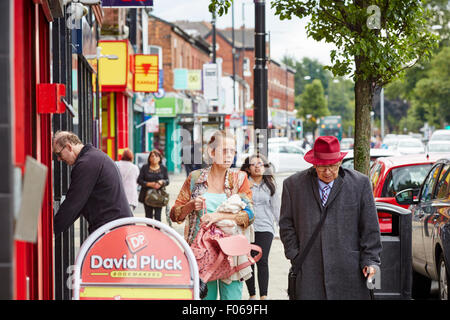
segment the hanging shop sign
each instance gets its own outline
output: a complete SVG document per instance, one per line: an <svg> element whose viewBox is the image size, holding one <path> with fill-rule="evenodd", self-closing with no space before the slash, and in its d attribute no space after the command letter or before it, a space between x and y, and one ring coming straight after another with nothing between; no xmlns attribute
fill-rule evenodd
<svg viewBox="0 0 450 320"><path fill-rule="evenodd" d="M134 92L158 92L159 87L158 86L159 84L158 55L150 55L138 54L134 56L134 64L135 68L134 77Z"/></svg>
<svg viewBox="0 0 450 320"><path fill-rule="evenodd" d="M174 89L179 90L188 90L197 91L202 89L202 70L175 69L174 70Z"/></svg>
<svg viewBox="0 0 450 320"><path fill-rule="evenodd" d="M90 235L83 244L76 261L74 277L74 298L83 300L102 299L191 299L198 298L196 287L198 276L198 269L195 258L187 243L176 231L157 221L145 218L125 218L116 220L105 225Z"/></svg>
<svg viewBox="0 0 450 320"><path fill-rule="evenodd" d="M188 86L188 82L187 84L188 78L188 69L175 69L173 70L174 74L174 86L173 84L174 89L179 90L186 90Z"/></svg>
<svg viewBox="0 0 450 320"><path fill-rule="evenodd" d="M133 56L132 48L128 40L116 40L112 41L108 40L99 41L99 47L101 47L101 55L108 55L117 56L117 59L109 59L105 58L99 59L98 67L99 77L101 85L101 91L112 92L110 91L121 92L128 90L132 90L133 75L131 71L132 61L131 57Z"/></svg>
<svg viewBox="0 0 450 320"><path fill-rule="evenodd" d="M122 7L133 8L152 7L153 5L153 0L102 0L102 6L105 7Z"/></svg>
<svg viewBox="0 0 450 320"><path fill-rule="evenodd" d="M188 70L188 72L187 77L188 75L187 84L187 89L190 90L197 91L202 89L202 71L200 70Z"/></svg>

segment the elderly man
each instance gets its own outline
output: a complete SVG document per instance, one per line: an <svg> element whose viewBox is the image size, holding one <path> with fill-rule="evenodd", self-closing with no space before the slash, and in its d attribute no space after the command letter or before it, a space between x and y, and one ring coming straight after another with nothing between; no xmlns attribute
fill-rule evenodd
<svg viewBox="0 0 450 320"><path fill-rule="evenodd" d="M293 270L298 270L295 285L296 299L370 299L370 292L366 284L366 276L373 277L380 264L381 243L377 213L368 177L356 171L339 167L346 153L340 152L339 141L333 136L323 136L316 139L313 149L305 154L304 159L313 164L311 168L295 174L284 180L280 216L280 237L283 243L286 257L291 260ZM325 219L321 228L311 243L306 255L302 254L324 215Z"/></svg>
<svg viewBox="0 0 450 320"><path fill-rule="evenodd" d="M84 216L88 222L89 226L88 231L91 233L101 226L113 220L132 216L131 212L122 183L121 177L117 167L111 158L103 152L89 144L83 145L77 135L71 132L65 131L59 131L54 134L52 144L53 150L59 161L64 161L67 165L72 166L70 186L65 199L62 203L57 213L54 217L54 233L57 235L70 227L80 215Z"/></svg>

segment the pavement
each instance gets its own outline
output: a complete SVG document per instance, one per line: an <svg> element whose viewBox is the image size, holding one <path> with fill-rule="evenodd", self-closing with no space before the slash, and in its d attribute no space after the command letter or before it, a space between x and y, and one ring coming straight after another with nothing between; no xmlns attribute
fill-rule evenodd
<svg viewBox="0 0 450 320"><path fill-rule="evenodd" d="M274 238L269 256L269 276L268 299L275 300L287 300L287 278L290 265L289 261L285 258L283 246L277 232ZM172 207L186 178L186 174L183 171L182 173L169 175L169 184L166 189L170 197L168 208ZM184 236L184 228L185 224L170 223L163 209L161 221L162 222L169 225L181 235ZM282 183L285 178L293 173L281 173L275 175L278 188L282 188ZM143 205L139 204L134 213L135 217L145 217L145 213ZM249 297L246 285L244 283L242 299L246 301ZM256 280L256 291L258 296L258 286ZM254 269L257 273L257 268ZM278 230L278 225L276 229Z"/></svg>

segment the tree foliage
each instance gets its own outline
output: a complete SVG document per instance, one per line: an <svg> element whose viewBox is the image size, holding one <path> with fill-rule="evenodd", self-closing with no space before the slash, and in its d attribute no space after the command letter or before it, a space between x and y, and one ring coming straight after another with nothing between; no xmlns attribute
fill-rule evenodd
<svg viewBox="0 0 450 320"><path fill-rule="evenodd" d="M370 112L372 108L374 89L378 87L382 87L404 74L405 70L415 64L422 58L430 58L433 49L437 44L438 36L433 33L429 24L431 12L426 5L426 1L408 0L352 0L272 0L271 5L275 10L280 19L291 19L294 15L301 19L309 18L306 30L308 36L316 40L334 44L337 49L332 51L330 56L332 65L325 67L333 72L334 76L350 76L355 81L355 169L367 174L369 169L370 131ZM224 13L231 0L211 0L210 10L218 10Z"/></svg>

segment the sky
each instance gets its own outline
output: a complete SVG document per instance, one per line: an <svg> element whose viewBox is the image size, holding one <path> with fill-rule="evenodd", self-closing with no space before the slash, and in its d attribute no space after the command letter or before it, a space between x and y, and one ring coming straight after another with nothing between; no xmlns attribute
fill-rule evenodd
<svg viewBox="0 0 450 320"><path fill-rule="evenodd" d="M330 64L330 52L333 48L333 45L323 42L319 42L313 39L309 39L306 34L306 29L307 20L294 17L290 20L281 21L278 16L275 16L275 10L270 7L270 1L266 0L266 32L270 32L271 48L271 56L274 60L281 61L282 57L286 55L292 56L300 60L304 57L308 57L313 59L317 59L321 64L326 65ZM183 20L196 21L211 21L211 14L208 10L209 0L154 0L153 14L167 21ZM252 0L234 0L235 28L239 30L244 20L246 28L254 28L254 5ZM232 26L231 6L228 13L222 17L218 17L216 25L219 28L224 28Z"/></svg>

